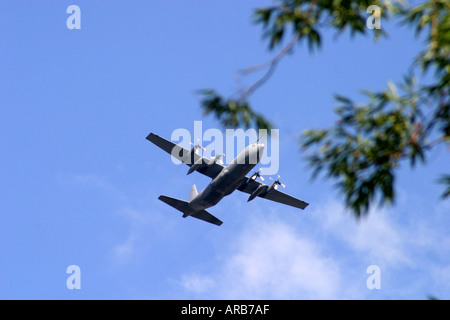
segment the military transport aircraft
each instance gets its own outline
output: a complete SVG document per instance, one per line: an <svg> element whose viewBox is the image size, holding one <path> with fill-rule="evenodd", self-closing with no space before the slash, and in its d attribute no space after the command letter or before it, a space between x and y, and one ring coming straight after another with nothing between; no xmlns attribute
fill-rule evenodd
<svg viewBox="0 0 450 320"><path fill-rule="evenodd" d="M293 197L282 192L277 189L279 185L286 187L277 178L270 186L256 181L258 177L263 180L258 171L254 173L249 177L246 176L260 160L262 156L264 148L264 144L256 142L245 148L228 166L224 166L219 162L221 155L217 155L211 159L202 156L197 153L198 148L203 148L197 144L190 150L186 149L152 133L147 136L148 140L190 167L187 174L197 171L213 179L206 188L199 193L196 188L195 183L191 188L188 201L181 200L162 195L158 199L182 212L184 218L190 216L220 226L223 222L204 209L214 206L224 197L237 190L250 194L248 201L252 200L257 196L305 210L308 203ZM256 162L251 160L256 158Z"/></svg>

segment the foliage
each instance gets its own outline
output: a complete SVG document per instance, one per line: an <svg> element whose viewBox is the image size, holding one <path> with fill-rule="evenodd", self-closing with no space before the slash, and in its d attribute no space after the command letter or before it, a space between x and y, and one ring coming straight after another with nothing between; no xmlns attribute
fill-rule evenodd
<svg viewBox="0 0 450 320"><path fill-rule="evenodd" d="M203 90L199 92L204 96L201 104L202 104L205 115L207 115L212 112L223 125L229 127L234 127L243 126L247 128L252 126L262 129L272 129L272 124L262 116L252 110L247 102L231 99L225 100L213 90Z"/></svg>

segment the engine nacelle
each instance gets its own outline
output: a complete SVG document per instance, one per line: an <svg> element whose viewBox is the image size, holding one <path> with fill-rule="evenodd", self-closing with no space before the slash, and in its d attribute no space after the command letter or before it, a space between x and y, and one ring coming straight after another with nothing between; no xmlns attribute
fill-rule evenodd
<svg viewBox="0 0 450 320"><path fill-rule="evenodd" d="M217 155L210 159L209 161L205 158L199 158L196 163L193 164L190 168L187 173L188 175L197 170L201 169L201 168L206 166L210 166L217 162L222 162L221 159L221 157L225 155L221 154L219 155ZM203 162L204 159L205 159L206 162Z"/></svg>
<svg viewBox="0 0 450 320"><path fill-rule="evenodd" d="M202 160L204 159L201 158L197 160L197 162L192 165L188 171L187 174L188 175L197 170L206 165L207 164L204 164Z"/></svg>
<svg viewBox="0 0 450 320"><path fill-rule="evenodd" d="M255 189L248 199L248 202L252 200L256 197L261 194L267 190L268 192L268 186L263 184L260 184L257 189Z"/></svg>

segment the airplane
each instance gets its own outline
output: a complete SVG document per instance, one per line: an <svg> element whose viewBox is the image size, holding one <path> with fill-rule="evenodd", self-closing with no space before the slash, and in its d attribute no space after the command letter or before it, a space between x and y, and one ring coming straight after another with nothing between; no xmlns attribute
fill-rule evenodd
<svg viewBox="0 0 450 320"><path fill-rule="evenodd" d="M231 163L225 166L220 163L220 154L210 159L202 156L197 153L198 149L203 147L197 144L190 150L183 148L183 147L152 133L145 138L174 157L190 167L187 174L197 171L213 179L206 188L198 193L195 183L191 188L188 201L186 201L162 195L158 199L162 201L183 213L183 219L189 216L220 226L223 222L205 210L206 209L215 205L222 199L236 190L249 194L248 202L257 197L263 198L301 209L305 209L309 204L278 190L278 186L286 187L279 180L279 176L270 186L256 181L256 178L263 180L258 170L249 177L246 176L256 165L261 159L265 146L257 141L244 149L238 155ZM249 161L253 159L257 161Z"/></svg>

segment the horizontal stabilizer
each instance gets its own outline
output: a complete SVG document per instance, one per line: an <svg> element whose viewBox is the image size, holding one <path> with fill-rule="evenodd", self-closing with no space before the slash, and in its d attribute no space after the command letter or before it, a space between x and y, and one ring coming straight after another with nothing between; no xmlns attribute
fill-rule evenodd
<svg viewBox="0 0 450 320"><path fill-rule="evenodd" d="M218 226L222 225L223 222L205 210L200 210L202 211L198 211L191 215L191 216L204 221L214 224Z"/></svg>
<svg viewBox="0 0 450 320"><path fill-rule="evenodd" d="M183 212L183 217L191 216L204 221L220 226L223 222L205 210L195 211L197 210L192 209L186 201L173 198L166 196L161 195L158 199L162 201L176 209Z"/></svg>

